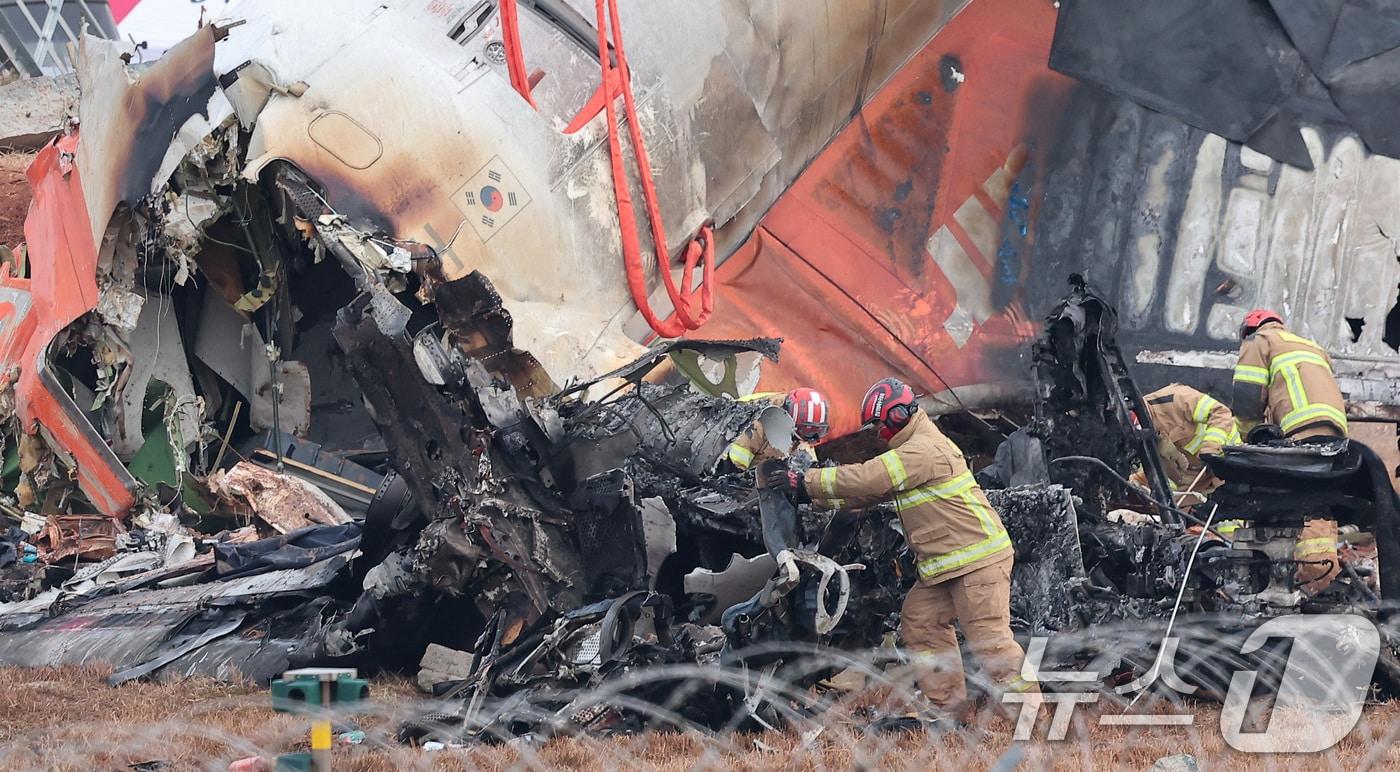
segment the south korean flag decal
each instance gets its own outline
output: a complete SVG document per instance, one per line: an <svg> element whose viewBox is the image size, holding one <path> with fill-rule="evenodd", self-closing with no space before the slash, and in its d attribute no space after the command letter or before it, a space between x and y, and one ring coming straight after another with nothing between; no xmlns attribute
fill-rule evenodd
<svg viewBox="0 0 1400 772"><path fill-rule="evenodd" d="M474 229L483 242L488 241L526 206L530 203L531 199L512 172L507 168L500 158L495 156L454 193L452 199Z"/></svg>

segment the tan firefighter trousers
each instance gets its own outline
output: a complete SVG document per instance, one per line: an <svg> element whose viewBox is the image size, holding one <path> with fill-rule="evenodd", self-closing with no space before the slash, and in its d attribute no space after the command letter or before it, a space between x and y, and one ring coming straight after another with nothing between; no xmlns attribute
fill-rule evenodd
<svg viewBox="0 0 1400 772"><path fill-rule="evenodd" d="M1013 558L1003 560L933 585L916 584L905 598L902 613L902 632L906 648L914 653L920 691L935 708L954 708L966 700L965 678L954 625L959 623L972 654L977 657L985 674L1001 691L1030 692L1037 691L1036 683L1021 679L1020 673L1024 654L1010 630L1010 580Z"/></svg>

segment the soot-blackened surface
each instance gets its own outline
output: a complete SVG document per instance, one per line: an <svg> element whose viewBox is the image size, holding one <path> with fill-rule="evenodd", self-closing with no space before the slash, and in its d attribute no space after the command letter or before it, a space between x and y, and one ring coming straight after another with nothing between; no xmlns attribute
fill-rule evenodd
<svg viewBox="0 0 1400 772"><path fill-rule="evenodd" d="M1079 543L1077 516L1069 490L1057 485L1036 485L1010 489L986 491L988 499L1000 515L1016 550L1011 605L1013 624L1018 634L1040 635L1076 629L1081 626L1072 589L1086 575Z"/></svg>

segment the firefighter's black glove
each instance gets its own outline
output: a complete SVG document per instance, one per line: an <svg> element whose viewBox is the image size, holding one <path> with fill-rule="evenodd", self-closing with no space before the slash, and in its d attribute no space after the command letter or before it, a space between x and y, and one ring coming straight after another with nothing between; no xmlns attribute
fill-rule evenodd
<svg viewBox="0 0 1400 772"><path fill-rule="evenodd" d="M800 504L810 503L811 499L806 490L803 476L787 467L786 462L780 459L768 459L760 463L757 475L757 481L762 487L782 493L795 503Z"/></svg>

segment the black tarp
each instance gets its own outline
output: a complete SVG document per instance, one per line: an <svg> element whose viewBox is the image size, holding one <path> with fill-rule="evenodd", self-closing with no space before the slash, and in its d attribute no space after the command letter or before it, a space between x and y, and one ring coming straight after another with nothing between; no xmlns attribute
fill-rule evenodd
<svg viewBox="0 0 1400 772"><path fill-rule="evenodd" d="M216 560L215 575L220 579L248 576L274 570L304 567L358 547L362 531L358 524L349 524L313 526L292 531L286 534L250 542L215 545L214 552Z"/></svg>
<svg viewBox="0 0 1400 772"><path fill-rule="evenodd" d="M1166 2L1125 4L1116 0L1065 0L1059 16L1049 64L1053 69L1094 84L1191 125L1246 144L1281 161L1310 170L1313 165L1299 131L1302 125L1356 133L1372 152L1400 158L1400 4L1390 0L1170 0Z"/></svg>

